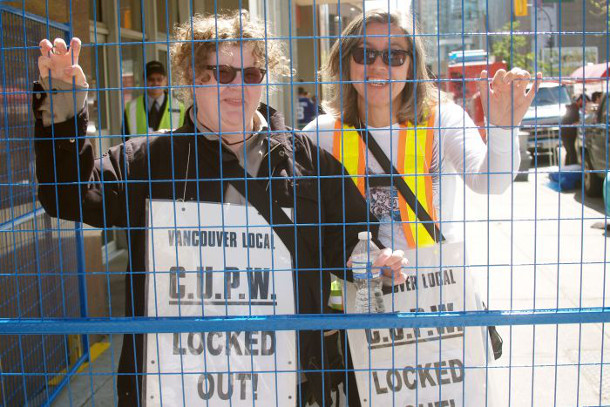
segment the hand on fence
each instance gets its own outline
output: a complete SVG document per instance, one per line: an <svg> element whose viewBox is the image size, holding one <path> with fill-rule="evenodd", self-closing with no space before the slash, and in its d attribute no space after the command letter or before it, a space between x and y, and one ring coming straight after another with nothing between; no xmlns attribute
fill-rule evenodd
<svg viewBox="0 0 610 407"><path fill-rule="evenodd" d="M38 60L38 65L41 78L47 78L50 72L51 80L59 80L69 83L74 79L76 85L82 87L86 85L86 78L84 73L78 62L81 46L81 42L79 38L73 37L70 43L70 49L68 49L64 40L60 38L55 38L53 46L48 39L43 39L40 44L41 55Z"/></svg>
<svg viewBox="0 0 610 407"><path fill-rule="evenodd" d="M490 125L504 127L519 126L527 110L531 104L542 81L542 73L538 72L534 81L534 85L527 91L527 86L531 81L531 75L528 71L518 68L514 68L507 72L502 69L497 71L490 84L487 71L483 70L480 75L480 80L478 83L483 108L487 121Z"/></svg>

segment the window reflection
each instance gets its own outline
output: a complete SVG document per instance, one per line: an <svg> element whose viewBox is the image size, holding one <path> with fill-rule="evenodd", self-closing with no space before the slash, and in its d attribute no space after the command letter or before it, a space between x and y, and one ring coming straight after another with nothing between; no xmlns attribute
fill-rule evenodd
<svg viewBox="0 0 610 407"><path fill-rule="evenodd" d="M98 45L96 58L96 52L90 52L91 62L91 67L98 67L95 69L91 69L88 79L90 90L88 93L88 100L90 127L93 125L97 134L99 129L104 130L108 128L107 107L106 101L107 99L107 87L105 74L107 64L106 47Z"/></svg>
<svg viewBox="0 0 610 407"><path fill-rule="evenodd" d="M145 17L141 10L140 4L140 0L120 0L120 24L121 28L134 30L137 31L142 31L142 21Z"/></svg>
<svg viewBox="0 0 610 407"><path fill-rule="evenodd" d="M89 3L89 16L91 20L94 20L100 22L102 21L102 1L104 0L90 0Z"/></svg>
<svg viewBox="0 0 610 407"><path fill-rule="evenodd" d="M121 49L121 69L122 67L121 74L123 90L123 103L125 104L139 95L139 89L136 89L142 86L143 72L143 63L142 52L140 44L135 44L131 46L123 46Z"/></svg>
<svg viewBox="0 0 610 407"><path fill-rule="evenodd" d="M175 24L179 23L178 9L177 5L175 1L167 0L156 0L156 4L157 28L157 32L171 36L172 30ZM169 21L169 26L168 28L167 21Z"/></svg>

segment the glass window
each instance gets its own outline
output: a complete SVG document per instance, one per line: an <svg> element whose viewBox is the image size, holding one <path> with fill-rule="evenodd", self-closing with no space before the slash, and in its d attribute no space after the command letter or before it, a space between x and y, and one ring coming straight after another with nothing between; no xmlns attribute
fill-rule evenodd
<svg viewBox="0 0 610 407"><path fill-rule="evenodd" d="M320 35L319 46L319 51L320 65L324 65L328 58L332 46L340 35L342 30L362 11L354 6L343 3L339 5L334 5L326 4L318 6L318 32L316 35ZM325 83L321 85L321 96L322 98L331 93L330 84Z"/></svg>
<svg viewBox="0 0 610 407"><path fill-rule="evenodd" d="M165 50L159 50L158 53L158 61L159 61L165 66L166 66L168 77L168 85L170 86L170 90L171 92L172 81L171 74L172 76L171 67L171 60L168 60L168 52ZM175 80L174 83L175 85Z"/></svg>
<svg viewBox="0 0 610 407"><path fill-rule="evenodd" d="M120 5L120 24L121 28L130 29L136 31L142 31L142 21L145 17L142 12L140 4L140 0L121 0Z"/></svg>
<svg viewBox="0 0 610 407"><path fill-rule="evenodd" d="M90 0L89 3L89 16L90 20L94 20L100 22L102 21L102 0Z"/></svg>
<svg viewBox="0 0 610 407"><path fill-rule="evenodd" d="M539 88L532 104L532 106L555 105L562 104L568 104L571 102L567 91L565 87L561 86L554 87L543 87Z"/></svg>
<svg viewBox="0 0 610 407"><path fill-rule="evenodd" d="M97 55L92 49L91 53L91 71L88 76L89 87L88 100L90 125L95 126L97 136L99 128L103 130L108 129L107 94L107 85L105 76L107 63L106 54L106 47L102 46L97 46Z"/></svg>
<svg viewBox="0 0 610 407"><path fill-rule="evenodd" d="M143 84L143 72L144 66L143 61L142 48L140 43L133 43L133 45L123 45L121 48L121 69L123 92L123 103L125 104L138 96L139 96L139 89Z"/></svg>
<svg viewBox="0 0 610 407"><path fill-rule="evenodd" d="M363 12L359 9L351 5L343 4L329 6L329 17L327 21L329 34L331 36L331 43L334 43L336 39L332 37L338 37L343 29L358 15ZM319 24L324 24L321 20Z"/></svg>
<svg viewBox="0 0 610 407"><path fill-rule="evenodd" d="M157 32L171 36L174 25L180 22L179 20L177 0L156 0ZM167 22L169 22L169 29L167 23Z"/></svg>
<svg viewBox="0 0 610 407"><path fill-rule="evenodd" d="M159 50L158 53L158 61L160 61L166 68L169 76L169 69L168 64L172 63L170 62L172 61L168 61L168 52L165 50Z"/></svg>

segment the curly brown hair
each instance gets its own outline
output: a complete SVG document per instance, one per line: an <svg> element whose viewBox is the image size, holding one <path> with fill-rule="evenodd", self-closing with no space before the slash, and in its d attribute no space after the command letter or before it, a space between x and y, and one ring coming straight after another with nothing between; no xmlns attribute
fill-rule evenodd
<svg viewBox="0 0 610 407"><path fill-rule="evenodd" d="M409 47L409 57L411 61L406 84L400 96L400 107L398 111L398 122L414 121L421 122L429 112L430 107L438 101L438 91L430 79L426 65L426 55L422 40L408 19L402 19L396 14L381 10L371 10L358 16L349 23L331 49L327 62L320 71L320 75L331 82L332 97L323 104L326 110L347 124L354 126L359 125L359 116L356 90L351 82L350 73L351 53L360 43L364 36L365 27L372 23L391 24L401 29Z"/></svg>
<svg viewBox="0 0 610 407"><path fill-rule="evenodd" d="M289 61L285 56L280 41L268 39L273 37L266 26L252 18L246 10L240 10L229 14L223 13L208 15L196 14L189 20L175 27L174 34L175 40L170 50L172 69L172 81L180 87L176 89L177 96L186 102L191 103L194 80L204 71L209 63L208 59L211 53L215 52L219 44L235 45L244 44L253 44L253 54L257 66L267 69L268 75L277 77L290 74ZM193 67L196 73L193 77Z"/></svg>

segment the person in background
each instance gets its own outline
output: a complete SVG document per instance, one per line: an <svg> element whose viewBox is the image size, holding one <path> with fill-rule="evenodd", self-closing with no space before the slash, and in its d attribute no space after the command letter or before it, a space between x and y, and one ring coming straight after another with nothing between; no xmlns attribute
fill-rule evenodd
<svg viewBox="0 0 610 407"><path fill-rule="evenodd" d="M591 101L585 105L585 114L593 113L597 112L598 109L602 99L602 92L598 91L596 91L591 94Z"/></svg>
<svg viewBox="0 0 610 407"><path fill-rule="evenodd" d="M161 130L169 130L179 128L184 124L185 110L184 104L172 97L167 90L168 80L165 68L161 62L153 60L147 63L145 69L144 76L146 84L146 93L132 100L126 104L124 116L124 135L144 135Z"/></svg>
<svg viewBox="0 0 610 407"><path fill-rule="evenodd" d="M312 102L313 102L316 113L316 117L317 116L321 115L326 113L325 112L322 105L318 100L316 96L317 95L312 95L311 98Z"/></svg>
<svg viewBox="0 0 610 407"><path fill-rule="evenodd" d="M573 103L567 106L565 115L563 117L561 123L561 136L562 144L566 152L564 165L573 165L578 163L578 156L575 144L578 131L578 124L581 118L580 116L584 100L588 104L590 101L587 95L583 93L574 99Z"/></svg>
<svg viewBox="0 0 610 407"><path fill-rule="evenodd" d="M301 129L312 120L316 117L316 113L315 106L312 99L306 91L304 87L300 86L298 88L298 105L297 109L298 121L298 128Z"/></svg>

